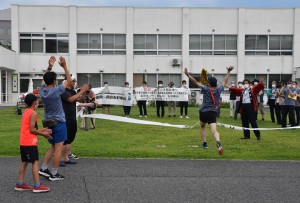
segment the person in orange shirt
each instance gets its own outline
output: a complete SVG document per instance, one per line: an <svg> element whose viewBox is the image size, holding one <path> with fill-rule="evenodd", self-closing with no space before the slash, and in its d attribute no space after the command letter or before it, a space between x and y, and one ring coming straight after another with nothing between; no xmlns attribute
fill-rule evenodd
<svg viewBox="0 0 300 203"><path fill-rule="evenodd" d="M38 98L34 94L30 93L25 96L25 102L28 108L24 112L22 119L21 129L20 134L20 151L22 163L20 164L19 169L18 181L15 187L15 191L24 191L28 190L32 191L36 193L41 192L46 192L50 190L50 188L41 184L39 178L39 160L37 144L38 139L37 136L38 135L44 136L47 139L52 139L51 135L52 131L45 128L39 131L37 125L38 121L38 117L35 111L38 105ZM33 188L24 183L24 179L25 173L28 163L32 163L32 173L34 181L34 186Z"/></svg>

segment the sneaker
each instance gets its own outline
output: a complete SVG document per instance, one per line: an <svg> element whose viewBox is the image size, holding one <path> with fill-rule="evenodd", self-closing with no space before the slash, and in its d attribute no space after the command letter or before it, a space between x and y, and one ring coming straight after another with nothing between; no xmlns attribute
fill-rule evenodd
<svg viewBox="0 0 300 203"><path fill-rule="evenodd" d="M142 115L138 116L141 117L142 117Z"/></svg>
<svg viewBox="0 0 300 203"><path fill-rule="evenodd" d="M53 181L62 180L65 178L65 177L57 173L54 175L51 174L49 178L49 180Z"/></svg>
<svg viewBox="0 0 300 203"><path fill-rule="evenodd" d="M15 189L17 191L31 191L34 189L32 188L26 184L24 183L21 185L16 184Z"/></svg>
<svg viewBox="0 0 300 203"><path fill-rule="evenodd" d="M42 184L41 182L39 187L34 186L33 191L35 193L47 192L50 191L50 187L49 187L42 185Z"/></svg>
<svg viewBox="0 0 300 203"><path fill-rule="evenodd" d="M66 164L62 161L59 162L59 167L66 167Z"/></svg>
<svg viewBox="0 0 300 203"><path fill-rule="evenodd" d="M71 159L75 159L78 160L80 158L78 157L74 154L70 154L67 156Z"/></svg>
<svg viewBox="0 0 300 203"><path fill-rule="evenodd" d="M179 117L182 118L182 116Z"/></svg>
<svg viewBox="0 0 300 203"><path fill-rule="evenodd" d="M67 161L63 161L64 164L77 164L77 162L69 160Z"/></svg>
<svg viewBox="0 0 300 203"><path fill-rule="evenodd" d="M221 146L220 148L219 146L218 151L219 155L223 155L224 151Z"/></svg>
<svg viewBox="0 0 300 203"><path fill-rule="evenodd" d="M190 117L186 116L187 119Z"/></svg>
<svg viewBox="0 0 300 203"><path fill-rule="evenodd" d="M208 147L207 143L203 143L201 147L203 149L208 149Z"/></svg>
<svg viewBox="0 0 300 203"><path fill-rule="evenodd" d="M147 115L145 115L145 118L147 118Z"/></svg>
<svg viewBox="0 0 300 203"><path fill-rule="evenodd" d="M43 176L47 178L51 176L52 175L48 168L44 170L42 169L39 170L39 175Z"/></svg>

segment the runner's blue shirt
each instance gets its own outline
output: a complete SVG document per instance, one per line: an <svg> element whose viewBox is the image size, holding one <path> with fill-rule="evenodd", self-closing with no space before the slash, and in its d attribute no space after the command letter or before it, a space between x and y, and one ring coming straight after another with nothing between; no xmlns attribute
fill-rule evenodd
<svg viewBox="0 0 300 203"><path fill-rule="evenodd" d="M216 89L212 90L212 93L214 97L215 102L215 106L214 103L214 102L211 96L210 89L208 86L202 85L201 84L200 88L202 91L203 95L203 99L202 104L200 110L201 112L205 112L212 111L217 112L217 110L219 107L220 102L221 94L224 89L224 86L222 85L218 86Z"/></svg>

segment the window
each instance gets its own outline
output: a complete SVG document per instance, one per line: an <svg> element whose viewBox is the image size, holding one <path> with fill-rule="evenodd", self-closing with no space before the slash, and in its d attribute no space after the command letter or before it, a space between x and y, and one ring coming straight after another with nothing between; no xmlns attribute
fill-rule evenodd
<svg viewBox="0 0 300 203"><path fill-rule="evenodd" d="M245 38L245 54L248 55L273 55L277 56L284 55L292 55L293 53L293 36L291 35L246 35Z"/></svg>
<svg viewBox="0 0 300 203"><path fill-rule="evenodd" d="M77 53L80 54L84 54L115 55L126 55L126 35L124 34L77 34Z"/></svg>
<svg viewBox="0 0 300 203"><path fill-rule="evenodd" d="M190 55L237 55L237 36L235 35L190 35L189 38L189 43Z"/></svg>
<svg viewBox="0 0 300 203"><path fill-rule="evenodd" d="M181 35L151 35L139 34L135 34L134 37L134 55L181 55L182 49L182 44Z"/></svg>
<svg viewBox="0 0 300 203"><path fill-rule="evenodd" d="M20 53L68 53L69 51L69 43L68 34L48 34L32 33L20 33ZM45 45L45 51L44 48L44 43Z"/></svg>

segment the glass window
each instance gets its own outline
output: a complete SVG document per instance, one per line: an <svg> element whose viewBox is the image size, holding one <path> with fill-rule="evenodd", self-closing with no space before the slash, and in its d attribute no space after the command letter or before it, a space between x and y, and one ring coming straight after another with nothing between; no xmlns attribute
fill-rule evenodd
<svg viewBox="0 0 300 203"><path fill-rule="evenodd" d="M104 82L108 82L108 86L114 86L114 74L103 74L102 78L103 76L103 80L102 83L103 81L102 85L102 87Z"/></svg>
<svg viewBox="0 0 300 203"><path fill-rule="evenodd" d="M115 49L126 49L126 35L122 35L118 34L119 35L115 35Z"/></svg>
<svg viewBox="0 0 300 203"><path fill-rule="evenodd" d="M281 36L281 50L292 50L293 48L293 36Z"/></svg>
<svg viewBox="0 0 300 203"><path fill-rule="evenodd" d="M237 50L237 36L235 35L226 35L226 50Z"/></svg>
<svg viewBox="0 0 300 203"><path fill-rule="evenodd" d="M169 82L170 82L169 79L169 74L158 74L158 81L157 82L161 80L163 83L163 87L167 87ZM155 85L158 86L158 84Z"/></svg>
<svg viewBox="0 0 300 203"><path fill-rule="evenodd" d="M101 47L101 39L100 34L89 34L88 39L89 37L89 47L87 48L92 49L100 49Z"/></svg>
<svg viewBox="0 0 300 203"><path fill-rule="evenodd" d="M89 46L88 41L88 34L78 34L77 37L77 48L80 49L88 49L88 44Z"/></svg>
<svg viewBox="0 0 300 203"><path fill-rule="evenodd" d="M145 35L134 35L134 49L145 49Z"/></svg>
<svg viewBox="0 0 300 203"><path fill-rule="evenodd" d="M146 77L147 86L150 87L157 87L157 81L156 74L147 74Z"/></svg>
<svg viewBox="0 0 300 203"><path fill-rule="evenodd" d="M200 35L190 35L189 40L189 49L192 50L200 50Z"/></svg>
<svg viewBox="0 0 300 203"><path fill-rule="evenodd" d="M146 49L157 49L157 35L146 35Z"/></svg>
<svg viewBox="0 0 300 203"><path fill-rule="evenodd" d="M257 42L256 49L261 50L267 50L268 48L268 36L264 35L260 35L258 36L257 37Z"/></svg>
<svg viewBox="0 0 300 203"><path fill-rule="evenodd" d="M279 35L275 35L273 36L269 36L269 49L272 50L280 50L280 37Z"/></svg>
<svg viewBox="0 0 300 203"><path fill-rule="evenodd" d="M167 49L171 48L169 46L169 35L159 35L159 40L158 45L159 43L159 49Z"/></svg>
<svg viewBox="0 0 300 203"><path fill-rule="evenodd" d="M201 49L204 50L212 50L212 35L201 35Z"/></svg>
<svg viewBox="0 0 300 203"><path fill-rule="evenodd" d="M115 74L114 77L114 86L124 86L124 85L126 81L126 74Z"/></svg>
<svg viewBox="0 0 300 203"><path fill-rule="evenodd" d="M57 53L57 40L55 39L46 39L46 53Z"/></svg>
<svg viewBox="0 0 300 203"><path fill-rule="evenodd" d="M254 35L246 35L245 38L245 49L248 50L255 50L256 46L256 36Z"/></svg>
<svg viewBox="0 0 300 203"><path fill-rule="evenodd" d="M110 34L104 34L103 37L103 42L102 40L103 46L102 45L103 49L114 49L114 35Z"/></svg>
<svg viewBox="0 0 300 203"><path fill-rule="evenodd" d="M69 44L68 40L58 40L58 51L56 52L61 53L68 53L69 51Z"/></svg>
<svg viewBox="0 0 300 203"><path fill-rule="evenodd" d="M170 35L170 49L181 49L182 45L182 43L181 36L179 35Z"/></svg>
<svg viewBox="0 0 300 203"><path fill-rule="evenodd" d="M225 35L215 35L214 38L214 49L217 50L225 50Z"/></svg>
<svg viewBox="0 0 300 203"><path fill-rule="evenodd" d="M178 88L181 87L181 75L179 74L171 74L170 77L170 83L171 81L175 84L173 85Z"/></svg>
<svg viewBox="0 0 300 203"><path fill-rule="evenodd" d="M31 39L20 39L20 52L23 53L31 53Z"/></svg>
<svg viewBox="0 0 300 203"><path fill-rule="evenodd" d="M43 53L43 40L41 39L32 39L32 52L35 53Z"/></svg>

